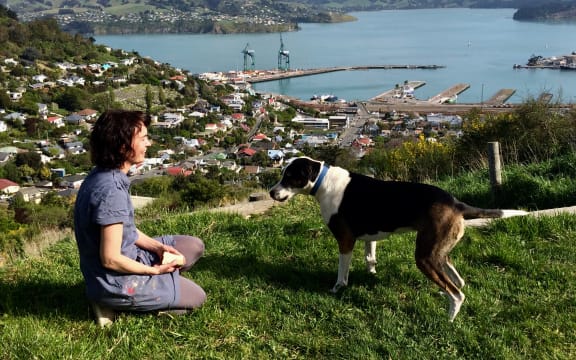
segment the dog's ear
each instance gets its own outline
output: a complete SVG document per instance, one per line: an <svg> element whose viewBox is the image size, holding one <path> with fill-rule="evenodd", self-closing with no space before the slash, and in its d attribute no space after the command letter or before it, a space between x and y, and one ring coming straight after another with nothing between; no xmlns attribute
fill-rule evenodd
<svg viewBox="0 0 576 360"><path fill-rule="evenodd" d="M285 160L284 162L283 169L284 169L288 166L296 159L298 158L296 157L292 157L290 158Z"/></svg>
<svg viewBox="0 0 576 360"><path fill-rule="evenodd" d="M302 167L302 174L306 179L310 179L310 181L311 181L317 178L320 172L321 167L321 163L320 163L316 161L309 161L307 165L308 166Z"/></svg>

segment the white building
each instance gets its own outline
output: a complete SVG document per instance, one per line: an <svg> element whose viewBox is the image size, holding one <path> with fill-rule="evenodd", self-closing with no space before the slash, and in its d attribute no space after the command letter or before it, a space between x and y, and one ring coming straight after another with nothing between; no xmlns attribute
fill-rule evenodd
<svg viewBox="0 0 576 360"><path fill-rule="evenodd" d="M309 128L322 129L326 130L330 129L330 120L325 118L317 118L306 116L298 115L290 121L301 124L305 127Z"/></svg>

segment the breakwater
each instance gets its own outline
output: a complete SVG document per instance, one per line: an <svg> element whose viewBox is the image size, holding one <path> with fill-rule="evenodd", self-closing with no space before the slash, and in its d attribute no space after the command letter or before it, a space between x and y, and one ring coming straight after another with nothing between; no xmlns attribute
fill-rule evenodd
<svg viewBox="0 0 576 360"><path fill-rule="evenodd" d="M275 81L290 78L314 75L333 72L342 71L367 70L382 69L428 69L432 70L446 68L442 65L411 65L372 65L350 66L340 66L319 68L307 69L281 70L261 70L245 71L246 76L246 81L252 83L258 83L270 81Z"/></svg>

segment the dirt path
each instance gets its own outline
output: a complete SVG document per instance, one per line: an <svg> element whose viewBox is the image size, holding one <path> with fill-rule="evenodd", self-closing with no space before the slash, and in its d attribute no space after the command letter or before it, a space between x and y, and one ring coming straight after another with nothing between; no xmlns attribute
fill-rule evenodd
<svg viewBox="0 0 576 360"><path fill-rule="evenodd" d="M269 199L264 199L266 200L250 201L246 202L217 208L209 209L208 212L220 212L235 213L247 218L253 215L261 214L265 212L269 209L280 204L279 202Z"/></svg>

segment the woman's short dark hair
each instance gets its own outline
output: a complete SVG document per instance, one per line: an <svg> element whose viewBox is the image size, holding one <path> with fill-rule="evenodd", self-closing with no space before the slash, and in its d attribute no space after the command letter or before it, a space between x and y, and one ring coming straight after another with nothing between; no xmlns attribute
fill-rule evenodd
<svg viewBox="0 0 576 360"><path fill-rule="evenodd" d="M117 169L122 167L132 152L132 138L136 131L144 126L148 127L150 123L150 118L143 111L116 110L108 110L101 114L94 124L90 138L90 148L92 163L97 166L106 169Z"/></svg>

